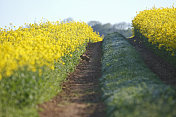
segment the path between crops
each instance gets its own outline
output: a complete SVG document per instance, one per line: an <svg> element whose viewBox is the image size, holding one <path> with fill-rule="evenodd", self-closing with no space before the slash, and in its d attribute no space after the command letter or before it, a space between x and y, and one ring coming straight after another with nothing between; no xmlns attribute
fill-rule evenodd
<svg viewBox="0 0 176 117"><path fill-rule="evenodd" d="M87 50L84 54L89 57L90 61L89 62L85 60L81 60L80 63L75 70L75 72L69 75L66 82L63 83L63 90L55 97L52 100L41 105L39 106L44 110L39 112L40 117L105 117L105 107L102 101L101 100L101 92L99 86L99 79L101 76L101 58L102 52L101 48L102 42L97 42L99 43L92 43L88 44ZM132 44L139 53L146 64L151 70L153 72L158 75L160 79L164 81L165 83L173 86L176 87L176 69L171 65L166 62L146 48L143 44L139 43L139 39L135 38L131 38L133 39L129 39L131 44ZM134 40L138 40L135 43Z"/></svg>
<svg viewBox="0 0 176 117"><path fill-rule="evenodd" d="M151 71L158 75L161 80L167 84L172 86L175 87L176 87L176 68L175 68L159 57L157 56L143 45L142 43L139 43L139 39L134 37L135 38L129 39L131 44L132 44L139 53L147 66L151 69ZM136 40L136 42L133 41Z"/></svg>
<svg viewBox="0 0 176 117"><path fill-rule="evenodd" d="M88 44L86 53L84 54L90 58L90 60L89 61L85 59L86 60L82 60L75 70L75 72L69 75L66 82L63 83L63 90L54 98L50 101L38 106L44 110L39 112L40 117L104 117L105 115L105 107L103 103L101 101L101 92L99 86L99 79L101 76L101 57L102 53L101 52L101 48L102 42L98 42L96 43L92 43Z"/></svg>

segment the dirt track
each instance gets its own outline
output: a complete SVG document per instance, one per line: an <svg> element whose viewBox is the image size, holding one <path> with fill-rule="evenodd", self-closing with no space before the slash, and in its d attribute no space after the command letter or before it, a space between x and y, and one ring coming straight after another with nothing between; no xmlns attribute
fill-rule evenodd
<svg viewBox="0 0 176 117"><path fill-rule="evenodd" d="M143 43L139 42L139 39L135 37L131 39L129 39L130 42L135 48L139 53L147 66L151 69L151 71L158 75L161 80L165 83L172 86L176 87L176 68L175 68L171 65L162 59L160 58L162 57L157 56L150 50L145 47ZM133 41L136 40L136 42Z"/></svg>
<svg viewBox="0 0 176 117"><path fill-rule="evenodd" d="M83 60L80 63L77 67L74 73L70 74L68 78L67 77L67 82L63 83L63 89L61 93L60 93L54 98L52 100L41 105L39 106L44 110L39 112L40 117L104 117L105 115L105 107L101 101L101 93L99 87L99 79L101 76L101 57L102 53L101 52L101 48L102 42L97 42L99 43L92 43L88 44L87 50L85 54L91 59L89 61Z"/></svg>

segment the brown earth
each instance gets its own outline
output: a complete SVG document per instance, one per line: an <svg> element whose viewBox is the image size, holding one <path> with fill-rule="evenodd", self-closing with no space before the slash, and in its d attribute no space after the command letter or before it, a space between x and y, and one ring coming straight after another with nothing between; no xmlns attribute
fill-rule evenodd
<svg viewBox="0 0 176 117"><path fill-rule="evenodd" d="M128 39L130 42L135 48L139 53L147 66L151 69L151 71L158 75L161 80L165 83L174 87L176 87L176 68L164 60L160 57L153 53L150 49L146 48L142 42L139 42L141 41L137 38L136 37ZM133 41L136 40L135 42Z"/></svg>
<svg viewBox="0 0 176 117"><path fill-rule="evenodd" d="M101 48L102 42L99 42L95 43L89 43L87 47L87 50L84 55L87 59L83 58L80 62L80 64L76 67L75 72L70 74L67 79L67 81L62 84L62 91L55 97L50 101L43 104L39 105L41 111L39 111L39 116L42 117L104 117L105 115L105 107L101 100L101 91L99 87L99 79L101 76L101 55L102 57Z"/></svg>

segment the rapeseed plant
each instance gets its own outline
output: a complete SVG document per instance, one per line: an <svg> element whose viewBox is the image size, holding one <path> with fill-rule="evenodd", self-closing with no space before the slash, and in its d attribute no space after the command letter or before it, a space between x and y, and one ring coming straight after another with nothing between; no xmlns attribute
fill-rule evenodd
<svg viewBox="0 0 176 117"><path fill-rule="evenodd" d="M153 8L149 10L146 10L139 12L132 22L134 29L135 30L141 34L146 38L149 39L147 40L153 44L156 44L159 49L162 47L167 51L169 51L172 53L172 57L176 51L176 8L174 7L171 8Z"/></svg>
<svg viewBox="0 0 176 117"><path fill-rule="evenodd" d="M3 78L13 75L14 71L15 71L24 66L27 66L29 70L31 70L34 72L44 66L46 66L51 69L54 69L54 64L55 62L59 62L63 64L66 64L62 61L62 57L66 55L69 55L69 57L72 57L72 53L77 50L79 50L79 47L86 43L90 41L93 42L102 41L102 38L94 32L92 28L85 23L83 22L75 22L65 23L57 21L56 22L52 22L46 21L48 22L42 23L42 22L38 24L37 23L28 25L28 28L19 27L19 28L15 30L10 29L5 29L1 28L0 31L0 80Z"/></svg>

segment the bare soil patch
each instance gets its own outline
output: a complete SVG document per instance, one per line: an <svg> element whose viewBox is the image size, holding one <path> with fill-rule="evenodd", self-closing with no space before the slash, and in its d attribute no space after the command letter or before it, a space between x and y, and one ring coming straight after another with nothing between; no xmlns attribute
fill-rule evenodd
<svg viewBox="0 0 176 117"><path fill-rule="evenodd" d="M105 107L102 101L101 100L101 91L99 87L99 79L101 76L101 60L102 52L101 48L102 42L99 42L95 43L89 43L87 47L87 51L83 54L89 59L85 59L83 58L80 62L80 64L76 67L75 72L72 73L68 76L67 81L62 84L62 91L55 97L50 101L40 105L39 106L44 111L39 111L39 113L40 117L104 117L105 115Z"/></svg>
<svg viewBox="0 0 176 117"><path fill-rule="evenodd" d="M160 57L153 53L152 51L145 47L146 46L142 43L140 41L138 38L134 37L135 38L130 38L129 40L130 42L140 54L142 58L146 64L151 70L153 72L158 75L161 80L165 83L174 87L176 87L176 68L175 68L170 64L164 60ZM135 42L133 41L136 40Z"/></svg>

